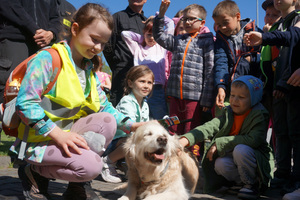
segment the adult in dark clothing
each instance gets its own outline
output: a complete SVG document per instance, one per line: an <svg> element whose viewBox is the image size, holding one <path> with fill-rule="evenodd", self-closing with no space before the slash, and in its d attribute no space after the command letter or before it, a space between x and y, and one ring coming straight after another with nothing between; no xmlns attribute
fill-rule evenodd
<svg viewBox="0 0 300 200"><path fill-rule="evenodd" d="M57 9L56 0L41 0L37 1L27 0L0 0L0 103L2 103L5 84L10 72L22 61L40 49L48 45L55 40L59 32L59 18Z"/></svg>
<svg viewBox="0 0 300 200"><path fill-rule="evenodd" d="M143 7L147 0L142 0L138 1L134 0L128 0L129 6L124 10L118 12L113 15L115 27L110 40L103 51L106 59L112 71L112 81L111 96L110 100L115 107L123 96L123 85L124 79L128 70L133 66L133 56L126 44L123 40L120 33L124 30L132 31L138 33L142 35L144 26L143 22L147 19L142 11Z"/></svg>
<svg viewBox="0 0 300 200"><path fill-rule="evenodd" d="M76 9L71 3L66 0L56 0L57 2L58 9L58 13L60 18L61 27L60 27L63 31L62 35L61 33L57 39L57 43L58 42L63 39L65 39L65 35L63 33L66 32L70 32L72 16L76 11Z"/></svg>

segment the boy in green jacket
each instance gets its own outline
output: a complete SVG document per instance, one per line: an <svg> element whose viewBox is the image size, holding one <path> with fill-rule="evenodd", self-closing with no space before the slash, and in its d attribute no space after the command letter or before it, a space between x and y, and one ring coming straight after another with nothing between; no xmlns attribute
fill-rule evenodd
<svg viewBox="0 0 300 200"><path fill-rule="evenodd" d="M273 175L274 161L273 155L270 147L266 140L269 118L267 111L260 102L262 98L263 88L262 80L250 75L240 77L233 81L231 87L230 100L230 106L225 107L221 116L213 119L203 125L198 127L183 135L180 139L181 145L189 147L196 143L208 140L212 141L205 151L202 161L202 165L204 176L204 186L203 191L206 193L212 192L218 189L222 186L232 186L231 189L236 188L237 184L241 189L237 190L238 197L242 199L257 199L261 193L268 187L269 182Z"/></svg>

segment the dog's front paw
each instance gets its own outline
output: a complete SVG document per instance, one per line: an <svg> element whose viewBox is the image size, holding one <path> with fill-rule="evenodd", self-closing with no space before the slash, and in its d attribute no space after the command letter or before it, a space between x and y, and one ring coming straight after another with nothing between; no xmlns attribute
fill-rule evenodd
<svg viewBox="0 0 300 200"><path fill-rule="evenodd" d="M129 200L129 198L125 196L121 196L123 197L118 198L118 200Z"/></svg>

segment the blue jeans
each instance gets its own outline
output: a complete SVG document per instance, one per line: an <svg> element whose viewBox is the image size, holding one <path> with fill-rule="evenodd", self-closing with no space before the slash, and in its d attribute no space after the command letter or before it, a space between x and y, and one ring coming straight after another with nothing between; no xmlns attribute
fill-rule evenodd
<svg viewBox="0 0 300 200"><path fill-rule="evenodd" d="M154 119L161 119L166 115L168 115L168 111L166 102L165 93L163 85L157 84L159 85L154 85L153 88L152 95L147 100L148 106L149 104L150 113L150 117Z"/></svg>
<svg viewBox="0 0 300 200"><path fill-rule="evenodd" d="M215 170L217 174L221 175L226 178L226 180L230 181L234 181L236 183L241 183L241 182L245 184L251 185L255 184L257 176L257 167L255 154L254 150L250 147L246 145L240 144L238 144L234 149L232 153L227 153L227 155L223 157L218 157L215 162Z"/></svg>
<svg viewBox="0 0 300 200"><path fill-rule="evenodd" d="M284 98L278 99L273 99L274 124L274 131L276 135L276 157L277 169L275 175L279 178L291 176L296 179L300 181L300 118L300 94L292 92L290 94L286 94ZM293 156L293 166L291 166L291 159Z"/></svg>

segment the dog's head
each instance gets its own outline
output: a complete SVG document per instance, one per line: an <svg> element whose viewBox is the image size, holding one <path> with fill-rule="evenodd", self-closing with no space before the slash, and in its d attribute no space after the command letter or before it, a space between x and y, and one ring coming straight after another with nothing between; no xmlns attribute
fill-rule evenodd
<svg viewBox="0 0 300 200"><path fill-rule="evenodd" d="M172 154L176 154L177 150L180 146L177 139L175 139L175 136L170 136L166 129L162 126L156 121L151 121L146 124L138 128L126 142L125 147L127 154L130 158L135 160L137 159L141 162L145 162L150 163L153 165L159 165L168 159Z"/></svg>

